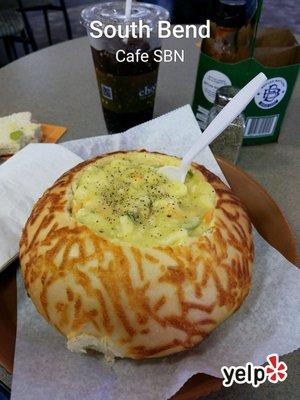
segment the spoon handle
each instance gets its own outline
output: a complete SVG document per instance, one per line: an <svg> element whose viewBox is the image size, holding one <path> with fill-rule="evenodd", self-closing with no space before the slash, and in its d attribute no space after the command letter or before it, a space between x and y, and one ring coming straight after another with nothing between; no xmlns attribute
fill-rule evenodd
<svg viewBox="0 0 300 400"><path fill-rule="evenodd" d="M207 146L220 134L226 129L229 125L245 108L253 98L261 86L267 79L264 73L259 73L256 77L251 80L248 84L243 87L213 120L200 136L196 143L185 155L182 160L181 166L183 167L189 165L197 154Z"/></svg>

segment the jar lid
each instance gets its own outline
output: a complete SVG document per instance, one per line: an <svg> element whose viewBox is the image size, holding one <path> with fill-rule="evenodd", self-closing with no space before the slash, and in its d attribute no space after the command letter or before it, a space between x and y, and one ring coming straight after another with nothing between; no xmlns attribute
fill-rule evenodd
<svg viewBox="0 0 300 400"><path fill-rule="evenodd" d="M216 91L215 104L223 107L238 93L240 89L236 87L232 86L228 85L230 86L225 86L221 87Z"/></svg>
<svg viewBox="0 0 300 400"><path fill-rule="evenodd" d="M152 31L157 25L159 20L169 20L169 12L164 8L154 4L146 3L139 3L133 2L130 20L126 20L125 13L125 1L113 1L111 2L106 2L92 5L82 10L81 15L81 22L87 29L90 27L90 23L95 20L102 22L103 26L110 25L118 25L133 22L143 21L143 23L149 26Z"/></svg>
<svg viewBox="0 0 300 400"><path fill-rule="evenodd" d="M231 28L240 28L247 24L248 20L247 13L247 0L218 0L217 4L216 13L216 24L219 26Z"/></svg>

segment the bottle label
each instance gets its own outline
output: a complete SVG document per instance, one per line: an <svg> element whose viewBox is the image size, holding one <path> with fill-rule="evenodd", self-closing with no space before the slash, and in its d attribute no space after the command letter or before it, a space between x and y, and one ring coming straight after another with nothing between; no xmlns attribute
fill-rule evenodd
<svg viewBox="0 0 300 400"><path fill-rule="evenodd" d="M286 93L287 89L287 82L284 78L280 77L276 77L267 80L262 86L255 96L255 102L258 107L262 109L270 109L276 106L282 100Z"/></svg>
<svg viewBox="0 0 300 400"><path fill-rule="evenodd" d="M119 113L124 113L137 112L153 108L155 97L158 68L145 74L129 76L121 76L105 73L96 68L96 72L100 94L103 106L107 109Z"/></svg>
<svg viewBox="0 0 300 400"><path fill-rule="evenodd" d="M205 74L202 81L202 90L205 97L210 103L214 103L215 99L216 92L219 88L223 86L232 85L231 81L228 77L228 76L221 72L216 70L210 70L205 73Z"/></svg>

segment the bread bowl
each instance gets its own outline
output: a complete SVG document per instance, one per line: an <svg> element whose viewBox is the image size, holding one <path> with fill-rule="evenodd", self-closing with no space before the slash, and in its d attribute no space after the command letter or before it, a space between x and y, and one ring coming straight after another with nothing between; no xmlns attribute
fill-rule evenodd
<svg viewBox="0 0 300 400"><path fill-rule="evenodd" d="M136 151L111 153L83 162L62 176L43 195L35 205L24 228L20 244L20 261L26 289L37 309L45 319L67 338L67 345L70 350L84 352L88 349L94 349L104 353L107 358L124 357L139 359L164 356L191 348L200 342L216 327L241 306L251 287L253 245L250 220L241 202L221 180L204 167L193 162L184 186L171 183L156 171L161 165L178 165L178 158L162 154Z"/></svg>

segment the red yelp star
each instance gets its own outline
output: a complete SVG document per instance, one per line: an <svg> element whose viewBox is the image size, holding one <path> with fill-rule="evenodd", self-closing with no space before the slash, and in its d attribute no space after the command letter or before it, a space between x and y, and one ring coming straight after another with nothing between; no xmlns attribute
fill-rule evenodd
<svg viewBox="0 0 300 400"><path fill-rule="evenodd" d="M277 354L272 354L266 357L269 364L266 368L266 372L268 376L269 381L272 383L277 383L278 381L283 382L287 377L287 365L283 361L279 362L279 358Z"/></svg>

